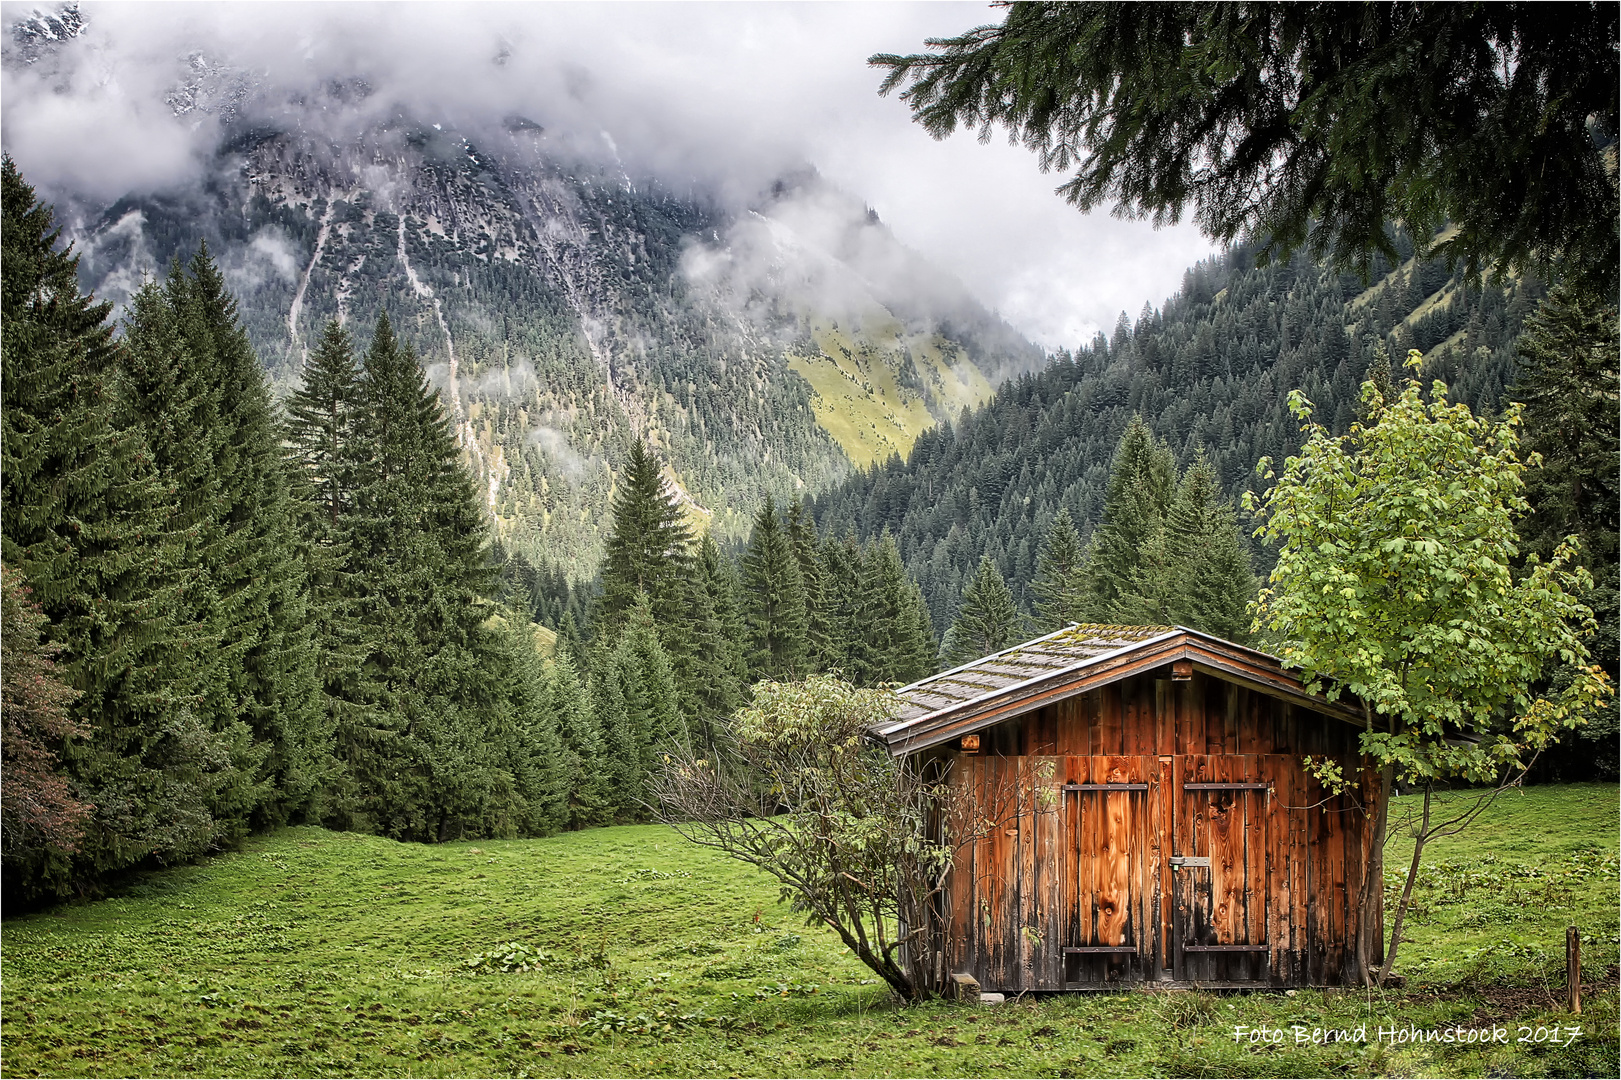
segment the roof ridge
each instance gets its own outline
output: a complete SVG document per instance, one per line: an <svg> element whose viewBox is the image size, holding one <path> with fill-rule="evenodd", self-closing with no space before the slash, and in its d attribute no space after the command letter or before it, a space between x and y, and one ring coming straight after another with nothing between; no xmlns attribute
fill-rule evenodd
<svg viewBox="0 0 1621 1080"><path fill-rule="evenodd" d="M986 656L900 688L894 693L903 699L912 691L948 700L946 705L926 709L918 715L878 728L879 732L885 736L928 720L936 716L1012 690L1030 683L1063 675L1104 659L1186 632L1178 628L1165 626L1128 626L1116 624L1071 624L1059 630ZM1113 635L1114 647L1099 647L1084 654L1077 653L1070 664L1032 664L1027 677L996 686L994 680L1007 677L1004 673L987 671L981 666L1014 653L1027 646L1068 636L1077 650L1084 645L1102 646L1110 639L1096 633L1101 630L1130 631ZM971 687L978 691L963 696L947 692L945 686ZM980 674L989 685L966 676ZM1086 636L1076 640L1077 632L1086 632Z"/></svg>

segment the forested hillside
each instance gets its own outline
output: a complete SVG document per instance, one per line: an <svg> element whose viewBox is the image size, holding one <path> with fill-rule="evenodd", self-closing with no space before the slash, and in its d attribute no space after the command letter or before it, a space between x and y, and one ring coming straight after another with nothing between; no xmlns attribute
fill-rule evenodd
<svg viewBox="0 0 1621 1080"><path fill-rule="evenodd" d="M781 516L767 492L740 561L723 551L670 482L667 464L639 438L630 443L605 520L601 596L583 596L495 541L489 509L455 436L454 412L384 310L366 327L326 322L279 411L222 272L205 247L131 296L117 337L108 304L78 291L79 269L52 216L7 157L4 164L4 530L4 877L7 900L30 903L97 891L128 869L186 861L289 821L417 840L526 835L649 819L648 777L661 750L709 742L755 681L835 668L866 684L911 680L932 671L936 648L926 609L892 542L819 537L797 505ZM531 619L556 616L556 635Z"/></svg>
<svg viewBox="0 0 1621 1080"><path fill-rule="evenodd" d="M672 489L725 540L741 540L768 493L784 501L824 489L859 466L908 450L921 430L989 397L995 380L1040 365L1041 352L901 245L873 213L808 170L785 177L743 209L627 173L603 147L587 152L518 116L474 134L403 117L337 142L303 126L316 104L253 121L260 92L243 92L212 170L196 188L80 209L81 285L119 304L141 280L206 240L240 299L244 328L280 394L297 385L299 367L328 319L370 327L385 311L438 385L504 546L575 577L590 577L600 557L605 510L632 441L641 437L667 461ZM206 86L170 104L179 110L217 105ZM335 101L367 92L360 84L328 88Z"/></svg>
<svg viewBox="0 0 1621 1080"><path fill-rule="evenodd" d="M1301 387L1334 431L1343 432L1356 416L1359 389L1379 348L1398 360L1412 347L1426 353L1425 377L1446 379L1455 397L1477 411L1493 411L1517 374L1516 343L1525 319L1534 311L1545 290L1535 279L1484 280L1452 274L1441 260L1415 257L1412 237L1395 235L1401 264L1378 263L1372 282L1327 270L1300 255L1283 264L1257 265L1244 246L1190 268L1181 290L1158 311L1146 305L1134 324L1123 314L1113 334L1054 357L1044 370L1005 383L994 400L919 438L909 454L857 475L812 502L815 521L826 532L868 537L890 532L928 602L937 632L949 629L980 558L989 555L1023 610L1034 612L1038 559L1057 513L1066 509L1085 541L1102 516L1111 462L1132 417L1138 414L1184 470L1201 454L1209 461L1228 500L1260 484L1253 470L1262 455L1281 460L1300 446L1299 423L1287 412L1287 394ZM1267 568L1267 554L1250 541L1257 571Z"/></svg>

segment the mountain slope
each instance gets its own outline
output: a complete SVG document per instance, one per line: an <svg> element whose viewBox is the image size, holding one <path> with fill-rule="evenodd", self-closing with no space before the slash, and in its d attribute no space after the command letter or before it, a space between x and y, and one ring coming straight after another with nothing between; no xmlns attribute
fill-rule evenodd
<svg viewBox="0 0 1621 1080"><path fill-rule="evenodd" d="M1426 352L1424 377L1448 380L1454 396L1477 411L1494 409L1515 373L1514 345L1522 323L1544 292L1536 280L1485 282L1452 274L1443 263L1415 256L1410 238L1398 236L1402 265L1381 265L1371 286L1299 258L1282 265L1256 266L1244 247L1189 269L1180 292L1158 312L1147 308L1134 325L1123 316L1114 333L1002 388L991 402L951 426L922 435L906 458L855 476L813 501L819 528L866 537L890 530L928 602L938 632L952 625L965 585L983 553L991 555L1026 610L1040 548L1059 508L1066 507L1084 535L1097 525L1114 450L1133 413L1142 414L1157 437L1168 441L1183 468L1201 450L1210 457L1230 498L1259 484L1253 468L1263 454L1279 459L1299 449L1299 426L1286 407L1288 393L1300 387L1317 406L1317 417L1342 433L1355 418L1358 391L1377 343L1383 342L1397 367L1409 347ZM1267 552L1254 550L1257 567L1266 568Z"/></svg>
<svg viewBox="0 0 1621 1080"><path fill-rule="evenodd" d="M741 538L767 493L785 501L825 489L852 470L908 450L922 429L989 398L993 382L1040 364L1042 355L953 282L923 265L868 210L806 171L786 178L741 212L628 174L610 152L583 156L574 141L516 116L474 135L398 116L341 141L306 126L319 102L274 110L256 105L264 89L245 89L211 70L195 87L170 95L173 108L231 108L226 140L200 184L180 193L124 199L106 208L79 206L82 281L100 296L123 302L143 278L205 239L236 289L247 330L278 388L294 385L302 357L326 320L336 317L364 338L383 309L417 350L437 385L506 544L586 578L595 571L615 472L633 439L643 438L669 462L672 483L724 540ZM328 87L334 100L367 92L363 84Z"/></svg>

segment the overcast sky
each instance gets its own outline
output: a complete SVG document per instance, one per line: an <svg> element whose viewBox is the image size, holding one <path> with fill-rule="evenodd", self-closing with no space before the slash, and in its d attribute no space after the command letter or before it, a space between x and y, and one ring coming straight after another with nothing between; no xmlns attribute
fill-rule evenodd
<svg viewBox="0 0 1621 1080"><path fill-rule="evenodd" d="M0 137L24 173L48 192L72 188L102 197L190 182L215 137L210 116L175 117L162 101L193 52L254 72L261 81L295 88L318 79L360 75L378 91L372 100L401 102L425 119L473 126L516 112L605 141L643 169L748 188L800 159L874 208L902 240L945 268L1031 338L1049 347L1083 343L1126 311L1135 318L1145 301L1157 306L1178 287L1183 269L1213 248L1191 225L1159 230L1099 213L1083 217L1052 192L1062 178L1039 173L1033 155L998 138L982 146L970 132L936 143L911 121L904 102L876 95L881 73L865 65L871 53L919 51L926 37L951 35L1002 15L982 3L468 4L108 4L84 3L88 34L52 60L25 66L10 54L4 72ZM7 27L40 5L4 4Z"/></svg>

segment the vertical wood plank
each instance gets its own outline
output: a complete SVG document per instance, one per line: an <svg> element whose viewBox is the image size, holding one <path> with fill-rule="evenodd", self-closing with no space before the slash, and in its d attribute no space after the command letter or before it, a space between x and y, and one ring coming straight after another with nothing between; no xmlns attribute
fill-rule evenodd
<svg viewBox="0 0 1621 1080"><path fill-rule="evenodd" d="M992 848L989 854L986 880L986 927L984 931L988 964L991 974L985 985L1011 988L1011 975L1007 954L1007 925L1018 913L1010 909L1015 887L1009 877L1013 840L1016 835L1016 823L998 819L991 829ZM1011 793L1008 787L1008 763L1013 759L1000 756L988 762L998 803L1002 805Z"/></svg>
<svg viewBox="0 0 1621 1080"><path fill-rule="evenodd" d="M1099 714L1093 730L1094 735L1091 755L1095 757L1117 752L1115 748L1119 740L1122 684L1117 683L1099 690L1098 696Z"/></svg>
<svg viewBox="0 0 1621 1080"><path fill-rule="evenodd" d="M1238 730L1244 695L1242 688L1234 684L1227 684L1224 711L1220 719L1221 730L1218 743L1212 738L1209 753L1215 755L1231 756L1239 753L1238 740Z"/></svg>
<svg viewBox="0 0 1621 1080"><path fill-rule="evenodd" d="M1064 861L1062 891L1062 936L1057 944L1061 951L1064 946L1080 944L1080 899L1079 880L1081 857L1079 830L1080 801L1076 793L1063 793L1064 828L1062 838ZM1068 783L1080 783L1085 773L1083 761L1072 756L1065 758L1064 774ZM1069 962L1060 954L1060 983L1067 981Z"/></svg>
<svg viewBox="0 0 1621 1080"><path fill-rule="evenodd" d="M1045 865L1043 925L1041 929L1044 954L1043 985L1051 989L1062 989L1064 981L1064 886L1063 865L1064 831L1062 786L1064 782L1063 761L1054 759L1054 773L1047 782L1048 803L1043 812L1043 841L1039 857Z"/></svg>
<svg viewBox="0 0 1621 1080"><path fill-rule="evenodd" d="M1155 831L1159 845L1154 862L1154 870L1159 899L1156 935L1159 941L1158 962L1161 971L1174 969L1172 938L1174 932L1173 918L1174 884L1176 873L1169 868L1168 859L1179 851L1175 836L1176 822L1175 800L1177 789L1174 756L1167 756L1155 762L1157 820Z"/></svg>
<svg viewBox="0 0 1621 1080"><path fill-rule="evenodd" d="M1246 835L1245 839L1246 879L1245 904L1248 944L1270 944L1268 918L1272 908L1269 857L1270 818L1268 793L1264 791L1248 791L1246 795ZM1256 953L1247 956L1248 978L1265 981L1270 965L1266 953ZM1265 782L1262 763L1264 759L1259 755L1245 755L1243 774L1244 782Z"/></svg>

